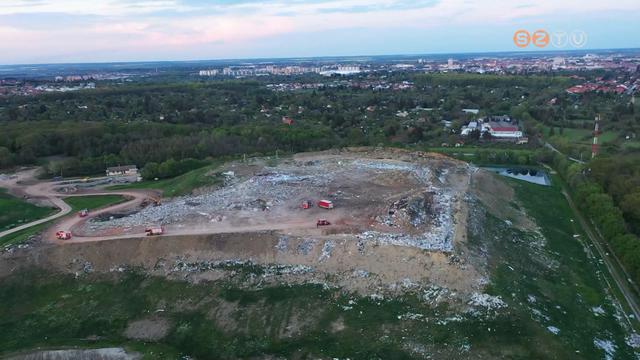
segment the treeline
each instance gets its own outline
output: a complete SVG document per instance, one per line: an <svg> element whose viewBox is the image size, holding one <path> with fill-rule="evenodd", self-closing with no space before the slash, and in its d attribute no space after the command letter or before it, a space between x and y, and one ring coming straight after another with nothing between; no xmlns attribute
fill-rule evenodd
<svg viewBox="0 0 640 360"><path fill-rule="evenodd" d="M3 144L0 137L0 160L6 164L34 163L39 157L62 155L61 158L49 161L48 170L51 175L73 176L103 173L106 167L127 164L135 164L141 168L150 163L163 163L173 159L179 162L186 159L202 159L244 154L253 155L272 153L278 150L285 152L297 152L319 150L335 147L351 145L348 140L337 136L327 127L302 125L293 127L281 124L268 124L260 123L249 126L242 125L209 129L191 127L192 132L163 133L164 124L148 124L123 124L97 125L102 131L94 133L91 127L82 129L72 125L49 128L42 133L35 129L36 138L16 147L17 153L23 162L12 163L12 153L7 151L2 152Z"/></svg>
<svg viewBox="0 0 640 360"><path fill-rule="evenodd" d="M477 165L521 165L525 166L532 165L536 165L543 161L548 155L547 151L543 150L524 150L520 149L516 150L506 149L484 149L480 148L470 149L462 147L463 148L438 148L434 151L443 153L461 160L467 161Z"/></svg>
<svg viewBox="0 0 640 360"><path fill-rule="evenodd" d="M590 175L613 199L616 205L621 209L626 220L634 233L640 235L640 154L627 153L629 154L620 153L615 156L600 156L589 163Z"/></svg>
<svg viewBox="0 0 640 360"><path fill-rule="evenodd" d="M632 232L633 225L626 223L623 211L617 206L613 198L598 181L599 175L594 175L594 166L599 166L598 161L586 166L570 161L560 154L556 154L552 160L555 168L570 186L578 207L591 219L609 244L626 269L631 275L634 281L640 282L640 240L637 235ZM608 174L614 177L615 174Z"/></svg>

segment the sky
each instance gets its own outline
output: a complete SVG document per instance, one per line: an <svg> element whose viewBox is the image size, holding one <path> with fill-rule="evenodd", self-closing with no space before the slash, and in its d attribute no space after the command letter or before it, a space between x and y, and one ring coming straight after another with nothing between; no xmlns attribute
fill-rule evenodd
<svg viewBox="0 0 640 360"><path fill-rule="evenodd" d="M539 50L532 45L524 49L516 47L513 40L514 32L521 29L531 32L541 29L553 34L578 32L586 35L583 49L626 48L640 48L640 0L634 0L370 0L166 0L0 0L0 64L18 64L172 60L193 60L292 57L445 53ZM570 49L574 46L569 42L563 49ZM551 44L544 50L554 50Z"/></svg>

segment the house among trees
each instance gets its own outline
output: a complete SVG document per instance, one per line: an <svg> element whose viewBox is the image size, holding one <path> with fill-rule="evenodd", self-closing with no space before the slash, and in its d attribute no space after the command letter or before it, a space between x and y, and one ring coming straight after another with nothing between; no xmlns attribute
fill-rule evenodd
<svg viewBox="0 0 640 360"><path fill-rule="evenodd" d="M107 168L106 173L107 176L131 176L138 175L138 169L136 165L128 165L124 166L120 166L112 167Z"/></svg>
<svg viewBox="0 0 640 360"><path fill-rule="evenodd" d="M294 121L291 117L285 116L283 117L282 118L282 123L291 126L294 122Z"/></svg>

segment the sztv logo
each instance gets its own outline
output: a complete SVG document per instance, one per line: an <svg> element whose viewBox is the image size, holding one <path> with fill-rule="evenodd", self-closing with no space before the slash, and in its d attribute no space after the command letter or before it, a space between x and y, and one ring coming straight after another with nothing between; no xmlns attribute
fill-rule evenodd
<svg viewBox="0 0 640 360"><path fill-rule="evenodd" d="M513 41L516 46L520 48L526 48L530 46L534 46L540 48L546 48L550 43L553 48L564 48L568 46L576 48L581 48L585 46L587 42L587 34L581 30L575 30L570 33L563 31L558 31L550 33L543 29L537 30L531 33L528 30L516 30L513 37Z"/></svg>

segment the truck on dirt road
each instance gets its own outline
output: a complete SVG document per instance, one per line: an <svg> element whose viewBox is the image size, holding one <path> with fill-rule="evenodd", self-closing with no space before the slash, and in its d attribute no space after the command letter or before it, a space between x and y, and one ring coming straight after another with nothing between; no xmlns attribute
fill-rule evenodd
<svg viewBox="0 0 640 360"><path fill-rule="evenodd" d="M318 207L326 209L333 209L334 207L332 201L326 200L320 200L318 203Z"/></svg>
<svg viewBox="0 0 640 360"><path fill-rule="evenodd" d="M162 235L164 232L164 228L161 226L156 226L154 227L149 227L145 229L146 236L155 236Z"/></svg>
<svg viewBox="0 0 640 360"><path fill-rule="evenodd" d="M72 236L70 232L66 231L57 231L56 234L56 238L62 240L67 240L71 239Z"/></svg>

